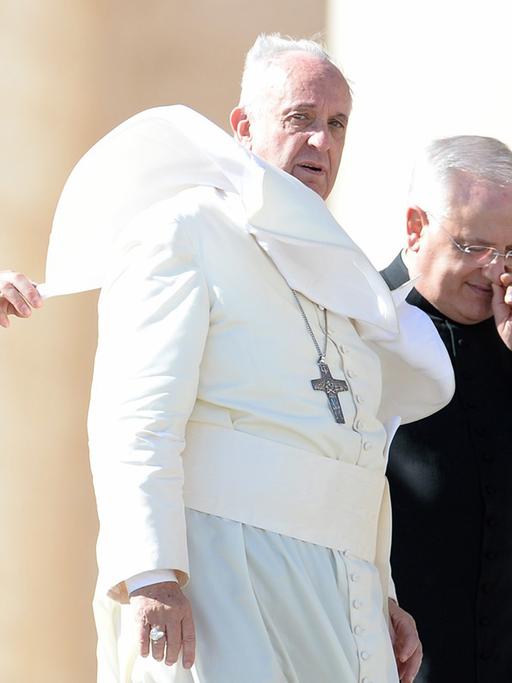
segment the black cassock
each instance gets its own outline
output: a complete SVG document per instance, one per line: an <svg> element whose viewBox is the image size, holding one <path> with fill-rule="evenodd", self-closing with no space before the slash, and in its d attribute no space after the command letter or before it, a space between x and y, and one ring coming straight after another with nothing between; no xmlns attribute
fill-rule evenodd
<svg viewBox="0 0 512 683"><path fill-rule="evenodd" d="M461 325L445 317L413 289L407 300L427 313L434 323L450 355L455 372L456 392L448 406L432 416L400 428L392 444L388 469L393 509L392 570L401 606L415 617L424 647L424 663L415 683L512 683L512 354L498 336L493 319L474 325ZM399 255L381 274L393 290L409 279L408 271Z"/></svg>

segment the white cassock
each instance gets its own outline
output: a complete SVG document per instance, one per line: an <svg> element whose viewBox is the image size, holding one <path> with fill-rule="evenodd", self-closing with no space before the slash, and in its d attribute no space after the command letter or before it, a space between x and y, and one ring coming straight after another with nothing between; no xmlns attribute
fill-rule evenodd
<svg viewBox="0 0 512 683"><path fill-rule="evenodd" d="M78 165L67 184L56 215L47 269L47 293L63 293L101 286L98 344L89 421L91 460L100 521L98 548L99 580L95 609L99 638L99 682L110 683L396 683L397 676L385 615L389 585L389 501L384 473L389 442L399 422L420 419L446 405L453 392L453 373L445 349L427 315L403 302L406 289L394 301L381 278L328 212L321 198L293 178L245 153L231 138L193 112L180 107L165 107L138 114L99 142ZM192 604L198 638L196 666L190 672L137 657L137 645L124 581L140 572L174 568ZM296 289L313 333L322 347L327 332L327 362L334 377L347 383L339 397L345 424L335 423L325 393L313 390L311 380L318 377L317 352L290 288Z"/></svg>

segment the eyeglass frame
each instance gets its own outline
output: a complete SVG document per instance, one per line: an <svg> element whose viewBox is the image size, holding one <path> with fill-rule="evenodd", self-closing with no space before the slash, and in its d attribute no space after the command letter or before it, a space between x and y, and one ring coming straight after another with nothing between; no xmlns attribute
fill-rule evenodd
<svg viewBox="0 0 512 683"><path fill-rule="evenodd" d="M441 219L431 212L429 211L424 211L425 214L435 219L438 224L438 227L448 236L451 241L460 252L469 256L476 256L475 252L468 251L468 249L476 248L479 249L485 249L493 255L488 262L481 263L479 267L484 267L493 264L497 257L503 257L505 265L509 259L512 267L512 248L506 252L501 252L496 248L491 246L471 244L462 245L442 226Z"/></svg>

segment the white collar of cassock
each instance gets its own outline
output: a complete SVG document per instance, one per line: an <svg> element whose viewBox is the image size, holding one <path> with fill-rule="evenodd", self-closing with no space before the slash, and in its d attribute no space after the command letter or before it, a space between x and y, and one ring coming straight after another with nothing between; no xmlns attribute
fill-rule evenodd
<svg viewBox="0 0 512 683"><path fill-rule="evenodd" d="M90 149L74 168L64 188L56 210L48 252L45 284L39 288L46 297L101 288L115 241L123 229L139 213L158 201L169 198L188 187L204 185L238 193L245 207L249 231L271 258L290 286L329 310L353 319L362 337L376 341L394 338L398 333L398 325L393 298L381 277L361 251L335 220L320 197L293 177L249 153L224 131L191 109L180 105L154 108L135 115L114 129Z"/></svg>

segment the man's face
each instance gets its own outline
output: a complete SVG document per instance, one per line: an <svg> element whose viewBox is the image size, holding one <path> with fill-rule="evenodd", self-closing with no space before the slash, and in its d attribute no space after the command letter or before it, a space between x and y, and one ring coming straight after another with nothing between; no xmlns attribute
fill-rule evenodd
<svg viewBox="0 0 512 683"><path fill-rule="evenodd" d="M262 91L260 101L253 106L245 119L234 125L238 139L256 154L294 176L325 199L333 187L340 163L351 104L349 89L341 73L333 66L312 55L299 52L290 52L280 56L276 65L269 68L265 75L269 79Z"/></svg>
<svg viewBox="0 0 512 683"><path fill-rule="evenodd" d="M422 215L423 226L414 233L411 246L411 231L409 235L408 264L412 263L411 276L422 274L416 286L419 292L439 310L454 321L465 324L474 324L491 317L492 283L499 284L499 275L505 271L503 257L498 257L492 265L477 266L471 257L459 251L451 241L447 233L463 246L474 245L493 246L503 253L512 249L512 187L500 187L484 181L472 182L461 175L454 178L451 190L450 208L443 216Z"/></svg>

